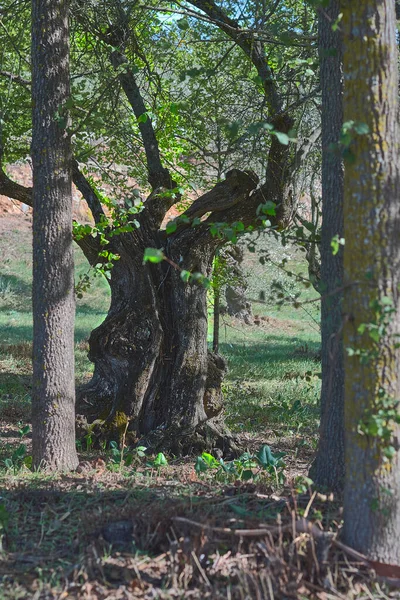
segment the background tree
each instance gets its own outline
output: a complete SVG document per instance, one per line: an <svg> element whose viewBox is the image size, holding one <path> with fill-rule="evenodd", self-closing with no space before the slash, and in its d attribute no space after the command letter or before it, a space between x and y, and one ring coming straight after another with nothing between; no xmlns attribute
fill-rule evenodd
<svg viewBox="0 0 400 600"><path fill-rule="evenodd" d="M283 228L293 215L293 175L297 156L289 142L296 123L301 138L303 126L310 131L312 124L304 108L316 94L313 66L313 13L296 14L297 3L286 9L276 3L266 6L263 19L253 8L239 17L229 2L219 6L209 2L185 5L183 19L160 19L160 12L174 15L169 4L151 8L115 1L102 4L76 1L73 5L73 99L72 104L74 147L73 180L89 204L95 225L75 228L75 238L91 264L116 262L110 273L111 305L107 320L91 334L89 358L96 364L94 378L80 396L79 407L91 419L102 418L110 424L129 419L131 429L147 439L147 445L173 444L175 452L205 442L207 430L211 437L221 435L207 419L203 403L208 377L206 290L197 284L186 285L171 262L142 266L144 248L155 247L182 270L185 279L190 271L210 275L215 251L248 227L254 228L268 218L273 226ZM16 187L2 171L0 180L2 192L29 201L29 191ZM164 217L173 204L180 206L184 218L165 229ZM141 214L136 214L137 190L127 184L127 177L133 177L147 199ZM187 208L191 200L182 195L192 182L208 191ZM107 198L99 184L86 174L96 171L108 187ZM219 69L232 70L228 86L218 77ZM201 103L198 97L204 86L197 84L215 77L215 89L208 83ZM255 169L262 182L252 173L233 169L239 164ZM184 67L180 53L187 46L186 58L194 68ZM212 49L213 62L202 48L206 43ZM6 147L13 144L10 126ZM226 181L219 181L222 169L227 173ZM289 30L285 42L282 38L286 25ZM195 107L200 118L192 118ZM207 122L213 123L207 135Z"/></svg>
<svg viewBox="0 0 400 600"><path fill-rule="evenodd" d="M34 466L54 470L67 470L76 468L78 464L75 443L74 332L74 275L72 235L71 142L67 132L68 118L66 106L70 97L69 80L69 50L68 3L64 0L32 1L32 88L33 110L32 139L33 185L33 378L32 401L32 449Z"/></svg>
<svg viewBox="0 0 400 600"><path fill-rule="evenodd" d="M320 253L321 257L321 268L320 279L317 286L322 296L321 309L321 351L322 373L320 438L316 457L309 474L317 484L336 490L342 490L344 479L344 375L342 333L342 295L341 288L343 280L343 249L339 241L343 236L343 185L344 175L341 149L339 143L343 119L342 96L342 53L341 30L337 23L340 11L339 0L331 0L326 7L323 3L319 10L319 38L320 80L322 92L321 124L322 130L322 220ZM331 245L336 238L336 246Z"/></svg>
<svg viewBox="0 0 400 600"><path fill-rule="evenodd" d="M345 313L344 344L348 355L345 362L346 481L344 503L344 535L346 543L378 561L400 564L400 487L398 410L399 396L399 276L400 242L398 232L399 164L398 99L398 62L396 39L395 6L391 0L358 3L345 1L341 3L344 50L344 126L347 146L346 158L344 206L345 235L344 268L345 278L344 309Z"/></svg>

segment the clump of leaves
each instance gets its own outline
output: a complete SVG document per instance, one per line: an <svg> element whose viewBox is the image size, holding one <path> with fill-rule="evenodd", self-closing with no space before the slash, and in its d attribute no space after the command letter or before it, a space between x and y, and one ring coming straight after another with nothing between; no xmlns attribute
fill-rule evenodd
<svg viewBox="0 0 400 600"><path fill-rule="evenodd" d="M140 446L131 450L126 451L126 448L122 447L115 441L111 441L109 445L110 453L110 457L111 465L116 465L128 467L134 465L142 460L145 456L146 447Z"/></svg>
<svg viewBox="0 0 400 600"><path fill-rule="evenodd" d="M198 475L207 472L214 472L215 476L218 480L223 480L258 481L263 476L268 475L276 482L277 486L283 485L286 479L284 471L286 466L283 460L284 453L280 452L274 455L268 445L263 445L256 455L248 452L243 453L239 458L232 461L225 462L222 458L217 459L212 455L205 452L197 458L195 469Z"/></svg>
<svg viewBox="0 0 400 600"><path fill-rule="evenodd" d="M32 456L28 455L27 448L26 444L20 443L18 447L12 452L11 456L7 457L3 462L7 470L12 470L16 474L23 466L31 470L32 464ZM19 429L19 436L21 439L29 433L30 429L29 424Z"/></svg>
<svg viewBox="0 0 400 600"><path fill-rule="evenodd" d="M132 467L134 468L143 463L143 461L146 457L146 453L147 447L141 446L131 449L127 449L124 447L120 447L117 442L111 441L109 445L110 448L111 470L117 465L120 467ZM158 469L168 465L168 461L164 454L160 451L153 460L147 459L145 463L147 467Z"/></svg>

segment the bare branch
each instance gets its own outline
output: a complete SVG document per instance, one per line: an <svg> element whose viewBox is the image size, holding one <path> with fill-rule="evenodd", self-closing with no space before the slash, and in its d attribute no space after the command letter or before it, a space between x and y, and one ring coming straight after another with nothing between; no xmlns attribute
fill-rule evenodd
<svg viewBox="0 0 400 600"><path fill-rule="evenodd" d="M19 85L27 86L27 87L31 85L31 81L24 78L17 74L2 70L0 70L0 76L7 78L14 82L21 84Z"/></svg>
<svg viewBox="0 0 400 600"><path fill-rule="evenodd" d="M102 220L105 215L99 199L95 191L89 182L80 170L77 161L73 158L72 165L72 171L73 181L78 190L79 190L86 201L96 223Z"/></svg>
<svg viewBox="0 0 400 600"><path fill-rule="evenodd" d="M160 187L164 187L169 188L173 187L168 169L164 168L161 162L159 147L158 143L150 117L148 117L139 122L139 127L143 141L146 155L148 172L148 180L153 189ZM120 72L119 79L123 89L137 119L146 115L147 111L145 104L133 73L128 64L127 58L120 52L116 50L111 55L111 61L115 69L126 67Z"/></svg>
<svg viewBox="0 0 400 600"><path fill-rule="evenodd" d="M98 222L104 214L101 204L95 192L85 177L80 171L77 162L73 160L72 168L73 174L73 179L74 183L84 198L86 200L96 222ZM31 207L33 206L32 197L32 188L23 186L13 181L5 172L1 164L2 151L0 147L0 194L19 201Z"/></svg>
<svg viewBox="0 0 400 600"><path fill-rule="evenodd" d="M0 169L0 194L5 196L19 201L27 205L32 207L32 188L23 186L11 180L5 172L1 166Z"/></svg>

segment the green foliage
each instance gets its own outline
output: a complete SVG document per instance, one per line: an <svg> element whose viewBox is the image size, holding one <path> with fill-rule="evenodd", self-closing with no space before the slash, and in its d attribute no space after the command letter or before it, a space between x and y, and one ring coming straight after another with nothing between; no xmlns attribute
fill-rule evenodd
<svg viewBox="0 0 400 600"><path fill-rule="evenodd" d="M160 452L151 463L147 463L151 466L158 468L160 468L168 465L168 461L164 454Z"/></svg>
<svg viewBox="0 0 400 600"><path fill-rule="evenodd" d="M212 472L214 477L220 481L230 481L234 480L247 481L251 480L258 481L263 476L267 475L275 481L277 486L283 485L285 481L285 477L284 470L286 466L282 459L285 453L278 453L274 455L269 446L263 445L256 455L247 452L243 453L239 458L232 461L225 462L222 458L218 460L209 453L203 452L201 456L198 456L195 465L195 470L198 475L208 472Z"/></svg>
<svg viewBox="0 0 400 600"><path fill-rule="evenodd" d="M11 471L15 474L19 472L23 468L32 469L32 456L27 454L27 447L25 443L20 443L10 456L4 459L3 463L6 469ZM21 439L25 436L30 432L30 427L31 426L27 425L19 429L18 434Z"/></svg>
<svg viewBox="0 0 400 600"><path fill-rule="evenodd" d="M161 250L153 248L146 248L144 252L143 261L143 263L149 262L155 264L162 262L165 258L164 254Z"/></svg>
<svg viewBox="0 0 400 600"><path fill-rule="evenodd" d="M96 191L102 203L109 211L110 216L108 219L104 214L96 225L84 224L73 221L73 237L77 242L87 237L99 238L101 249L98 255L98 262L90 268L88 272L81 274L75 287L75 293L78 298L82 298L84 293L87 292L91 285L92 277L103 276L109 280L111 270L116 262L120 259L119 255L111 251L108 247L112 238L128 232L132 231L139 226L138 220L132 218L139 213L143 207L141 200L137 198L135 194L126 198L123 207L108 198L98 190L93 178L87 177L91 182L92 186Z"/></svg>
<svg viewBox="0 0 400 600"><path fill-rule="evenodd" d="M127 452L125 448L122 444L122 448L116 441L111 441L109 444L109 449L111 465L116 465L120 468L124 466L127 467L136 466L141 463L142 459L145 457L146 447L142 446L137 447L133 449L128 449Z"/></svg>
<svg viewBox="0 0 400 600"><path fill-rule="evenodd" d="M371 311L371 321L358 325L357 332L360 336L367 335L372 340L372 344L367 344L363 347L360 343L357 348L347 347L346 349L348 356L359 356L360 360L362 364L367 364L372 360L378 358L381 351L380 341L387 335L388 327L395 313L395 309L391 298L385 296L379 299L372 299L369 304ZM397 348L399 346L398 339L394 339L393 342ZM397 338L400 336L394 336Z"/></svg>
<svg viewBox="0 0 400 600"><path fill-rule="evenodd" d="M345 245L345 239L343 238L339 238L339 235L336 235L332 238L331 243L332 253L334 256L338 254L340 247Z"/></svg>
<svg viewBox="0 0 400 600"><path fill-rule="evenodd" d="M358 426L358 433L363 436L367 436L376 439L382 452L382 458L383 462L387 462L393 459L396 454L396 449L395 447L396 441L394 436L396 427L400 425L400 415L399 411L400 401L387 394L385 390L381 388L375 399L373 411L367 411Z"/></svg>
<svg viewBox="0 0 400 600"><path fill-rule="evenodd" d="M211 282L209 278L198 272L191 272L180 268L180 267L165 256L162 250L157 249L153 248L146 248L144 254L143 263L149 262L155 264L161 263L164 260L171 264L173 268L177 269L180 273L181 280L185 283L197 284L207 289L211 287Z"/></svg>
<svg viewBox="0 0 400 600"><path fill-rule="evenodd" d="M126 448L124 444L120 445L114 441L109 442L109 451L110 461L108 468L113 471L116 470L120 470L123 468L130 468L129 474L136 473L136 469L140 466L145 466L151 469L160 469L168 465L168 461L165 455L161 452L156 455L153 459L148 458L146 454L147 447L141 446L133 448Z"/></svg>
<svg viewBox="0 0 400 600"><path fill-rule="evenodd" d="M370 133L369 126L365 123L358 121L351 120L344 123L343 124L339 141L339 145L341 148L342 154L345 161L350 164L354 163L356 159L351 146L355 136L363 136Z"/></svg>

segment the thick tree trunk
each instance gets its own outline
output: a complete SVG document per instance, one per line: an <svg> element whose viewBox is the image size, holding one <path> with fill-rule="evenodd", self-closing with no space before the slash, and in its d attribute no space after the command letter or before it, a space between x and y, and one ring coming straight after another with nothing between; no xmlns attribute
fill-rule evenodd
<svg viewBox="0 0 400 600"><path fill-rule="evenodd" d="M168 449L177 454L193 449L199 449L217 444L226 448L233 444L228 431L222 428L215 420L222 408L220 386L226 367L224 361L207 351L207 290L200 284L182 282L179 269L200 273L210 278L215 250L224 242L211 236L208 224L202 224L196 227L181 226L174 235L167 237L152 220L150 211L145 210L140 216L140 229L112 238L112 250L120 255L111 273L111 305L106 321L91 334L89 358L96 364L93 380L79 393L78 412L86 415L89 422L99 418L105 420L113 435L129 421L129 429L149 447ZM223 208L224 200L221 190L228 188L227 203L232 204L232 177L224 184L217 184L215 198L211 190L202 202L191 206L193 215L208 212L210 202ZM157 265L142 264L145 247L163 248L165 254L178 268L165 261ZM237 192L244 200L256 184L246 174L242 174L243 181L238 186Z"/></svg>
<svg viewBox="0 0 400 600"><path fill-rule="evenodd" d="M206 410L206 392L214 387L217 393L222 379L207 382L210 358L207 347L207 316L206 289L199 284L185 284L180 278L180 272L166 262L159 265L141 265L145 247L151 245L161 247L161 240L143 240L143 228L123 240L117 247L121 258L112 270L111 286L112 294L110 311L104 323L91 333L89 358L96 364L93 380L80 393L79 412L85 413L89 422L99 418L104 419L111 435L115 437L129 422L129 430L147 446L154 450L161 448L180 454L190 450L208 448L206 429L217 434L218 427L207 421L213 414ZM210 245L193 244L193 230L189 230L179 237L179 243L164 241L166 254L183 269L210 275L213 255ZM222 429L219 434L210 436L209 446L222 441ZM229 433L226 442L229 447Z"/></svg>
<svg viewBox="0 0 400 600"><path fill-rule="evenodd" d="M43 0L32 0L32 72L33 128L32 158L33 164L33 387L32 401L33 429L33 466L54 470L65 470L74 469L78 463L75 445L74 332L74 303L72 225L71 150L64 107L69 97L69 48L68 5L67 1Z"/></svg>
<svg viewBox="0 0 400 600"><path fill-rule="evenodd" d="M345 284L345 310L344 343L348 353L345 363L345 406L346 478L344 504L344 536L345 542L375 560L400 565L400 483L398 407L400 392L400 359L398 345L400 314L399 281L400 263L399 212L399 159L397 51L394 2L387 0L358 2L342 1L345 87L344 94L344 120L351 126L350 158L346 164L344 218L346 242L344 256Z"/></svg>
<svg viewBox="0 0 400 600"><path fill-rule="evenodd" d="M322 297L321 308L322 370L321 409L320 438L316 457L309 473L314 482L333 490L341 490L344 483L344 375L342 333L342 295L341 289L343 278L343 253L341 245L338 254L333 255L331 242L335 235L343 238L343 180L344 176L342 157L337 145L343 121L342 98L342 47L340 30L333 31L332 26L339 16L339 0L331 0L330 4L319 13L319 34L320 76L322 91L322 221L321 244L321 277L318 287Z"/></svg>

